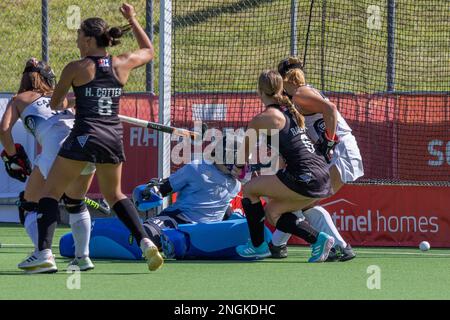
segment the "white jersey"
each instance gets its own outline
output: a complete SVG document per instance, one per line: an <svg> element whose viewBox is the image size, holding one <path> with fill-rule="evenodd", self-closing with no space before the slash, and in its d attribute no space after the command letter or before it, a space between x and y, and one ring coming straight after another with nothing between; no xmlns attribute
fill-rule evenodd
<svg viewBox="0 0 450 320"><path fill-rule="evenodd" d="M63 111L55 111L50 108L50 97L40 97L25 108L20 117L25 127L36 139L38 143L42 146L45 134L49 130L57 123L64 124L66 125L69 131L73 127L74 121L74 115L71 111L67 109Z"/></svg>
<svg viewBox="0 0 450 320"><path fill-rule="evenodd" d="M336 166L341 175L341 179L344 183L351 182L364 175L362 159L355 137L353 135L350 127L340 113L337 110L337 121L336 134L339 138L339 142L334 149L331 166ZM311 140L316 143L325 130L325 124L322 113L316 113L308 115L304 115L306 131ZM316 90L325 100L330 100L314 88L312 89Z"/></svg>
<svg viewBox="0 0 450 320"><path fill-rule="evenodd" d="M53 163L63 143L69 134L74 124L75 117L72 111L67 109L63 111L55 111L50 109L50 97L40 97L24 109L20 116L26 129L34 136L41 147L41 153L34 159L34 165L38 167L42 175L46 179ZM89 163L80 175L88 175L95 171L95 166Z"/></svg>
<svg viewBox="0 0 450 320"><path fill-rule="evenodd" d="M307 130L308 135L313 142L316 143L325 130L325 123L323 118L323 114L319 113L313 113L315 114L306 115L304 116L305 120L305 126ZM337 110L337 120L336 135L340 138L347 134L351 134L352 130L345 120Z"/></svg>

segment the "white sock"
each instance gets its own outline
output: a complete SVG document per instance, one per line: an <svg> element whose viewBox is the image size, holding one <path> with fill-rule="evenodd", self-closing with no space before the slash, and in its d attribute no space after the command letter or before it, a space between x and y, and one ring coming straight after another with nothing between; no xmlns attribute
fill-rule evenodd
<svg viewBox="0 0 450 320"><path fill-rule="evenodd" d="M272 236L272 243L276 246L286 245L291 236L291 234L285 233L277 229L276 229ZM302 210L297 210L299 211L293 212L296 216L302 220L306 219L305 218L302 213Z"/></svg>
<svg viewBox="0 0 450 320"><path fill-rule="evenodd" d="M311 225L313 227L319 231L324 232L331 236L335 237L335 246L338 245L344 248L348 245L347 244L340 234L333 222L332 218L327 210L320 206L316 206L309 209L304 212L304 215L306 219Z"/></svg>
<svg viewBox="0 0 450 320"><path fill-rule="evenodd" d="M272 244L276 246L286 245L291 236L291 234L283 232L277 229L276 229L272 235Z"/></svg>
<svg viewBox="0 0 450 320"><path fill-rule="evenodd" d="M51 249L45 249L41 251L37 251L37 255L35 252L35 255L39 258L44 259L42 258L47 259L53 256Z"/></svg>
<svg viewBox="0 0 450 320"><path fill-rule="evenodd" d="M141 250L144 250L141 248L145 248L155 246L156 248L156 245L148 238L143 238L140 243Z"/></svg>
<svg viewBox="0 0 450 320"><path fill-rule="evenodd" d="M88 209L76 214L69 213L69 222L71 227L75 245L75 257L80 258L84 258L89 256L89 244L91 228L91 218Z"/></svg>
<svg viewBox="0 0 450 320"><path fill-rule="evenodd" d="M33 243L36 251L38 247L38 236L37 217L37 213L33 211L34 212L27 212L25 216L25 219L24 226L27 233Z"/></svg>

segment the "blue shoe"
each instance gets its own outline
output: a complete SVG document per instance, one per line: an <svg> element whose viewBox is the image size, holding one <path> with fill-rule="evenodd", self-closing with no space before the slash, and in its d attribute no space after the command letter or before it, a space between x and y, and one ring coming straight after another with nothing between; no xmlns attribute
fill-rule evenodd
<svg viewBox="0 0 450 320"><path fill-rule="evenodd" d="M311 256L308 261L312 263L317 262L323 262L327 259L331 249L333 247L334 243L334 238L323 232L320 232L317 240L316 243L312 244L311 247L312 251Z"/></svg>
<svg viewBox="0 0 450 320"><path fill-rule="evenodd" d="M237 254L242 257L247 258L263 258L270 257L271 253L268 245L267 242L263 242L259 247L254 247L250 239L246 244L237 246L236 249Z"/></svg>

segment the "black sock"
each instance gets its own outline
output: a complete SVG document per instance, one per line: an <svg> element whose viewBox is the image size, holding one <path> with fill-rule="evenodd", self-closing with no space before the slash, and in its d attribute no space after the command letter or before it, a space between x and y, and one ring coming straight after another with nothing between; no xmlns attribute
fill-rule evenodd
<svg viewBox="0 0 450 320"><path fill-rule="evenodd" d="M148 237L145 231L139 218L139 215L131 200L127 198L119 201L114 204L113 208L115 212L118 217L125 225L130 231L136 240L139 247L142 239Z"/></svg>
<svg viewBox="0 0 450 320"><path fill-rule="evenodd" d="M292 234L302 239L311 244L316 243L318 235L319 232L311 226L308 222L304 221L300 221L300 219L294 214L289 212L282 215L279 219L276 225L277 229L283 232Z"/></svg>
<svg viewBox="0 0 450 320"><path fill-rule="evenodd" d="M58 201L52 198L43 198L39 200L37 218L38 234L38 249L41 251L45 249L51 249L52 243L53 238L56 227L59 214L59 206Z"/></svg>
<svg viewBox="0 0 450 320"><path fill-rule="evenodd" d="M264 224L265 212L261 202L261 200L254 204L251 203L250 199L246 198L242 199L242 204L248 224L249 230L250 235L252 243L255 247L259 247L264 241Z"/></svg>

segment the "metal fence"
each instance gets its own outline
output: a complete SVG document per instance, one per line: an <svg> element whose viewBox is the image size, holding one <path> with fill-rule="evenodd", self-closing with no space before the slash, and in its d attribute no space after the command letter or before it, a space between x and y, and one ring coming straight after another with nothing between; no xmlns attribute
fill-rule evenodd
<svg viewBox="0 0 450 320"><path fill-rule="evenodd" d="M123 1L111 0L98 1L82 0L40 0L1 0L0 5L0 55L2 59L0 66L0 92L14 92L18 89L21 73L28 58L33 57L48 61L58 76L65 65L69 62L79 58L79 51L76 45L77 30L82 20L94 16L101 17L107 21L110 26L122 25L126 23L120 12L119 8ZM144 68L136 69L125 89L130 92L154 91L153 67L159 62L157 56L155 61ZM157 1L149 0L136 0L132 2L138 15L138 20L153 39L153 8L158 9ZM122 44L109 50L113 55L137 46L132 35L128 34L122 39ZM158 40L154 39L155 48L158 53Z"/></svg>
<svg viewBox="0 0 450 320"><path fill-rule="evenodd" d="M255 22L255 26L266 18L262 12L268 7L271 17L283 17L283 22L269 21L263 25L262 32L268 34L267 27L278 34L286 31L288 38L285 45L289 52L306 58L309 82L326 91L376 92L383 91L448 91L450 86L450 2L446 0L417 1L405 0L350 1L342 0L213 0L207 1L173 0L173 27L179 35L173 40L186 55L196 54L194 67L200 72L211 69L203 60L206 52L215 50L216 42L212 41L215 26L220 26L226 16L241 16ZM105 0L101 1L79 0L1 0L0 5L0 55L2 59L0 66L0 92L13 92L17 90L19 77L25 61L32 56L49 61L58 75L68 62L80 56L75 43L77 29L81 20L93 16L103 17L111 26L124 24L124 20L118 9L124 0ZM153 40L156 52L159 53L159 16L160 0L133 0L139 20ZM157 54L152 63L135 71L126 88L130 92L156 92L158 87L158 72L159 58ZM136 46L133 36L129 34L123 40L121 45L110 50L113 55ZM227 72L234 74L242 69L241 64L231 65ZM192 52L193 47L199 45L191 43L202 38L201 50ZM217 92L231 90L218 84L211 84ZM237 90L255 89L252 84L235 86ZM203 90L196 85L191 88L187 86L182 90L193 91ZM246 42L241 49L243 56L253 54L245 51ZM190 33L198 31L197 24L202 31L201 37ZM181 74L194 79L198 78L198 74ZM250 27L242 31L256 32ZM267 67L260 63L257 68Z"/></svg>

